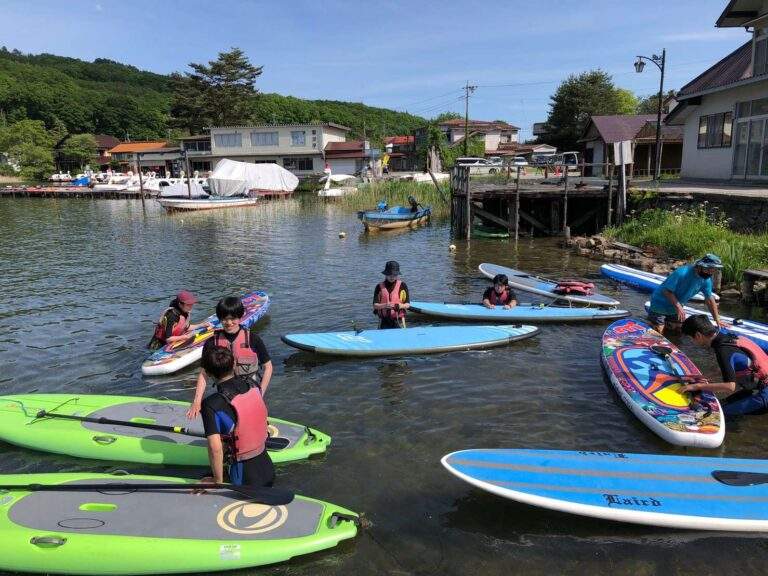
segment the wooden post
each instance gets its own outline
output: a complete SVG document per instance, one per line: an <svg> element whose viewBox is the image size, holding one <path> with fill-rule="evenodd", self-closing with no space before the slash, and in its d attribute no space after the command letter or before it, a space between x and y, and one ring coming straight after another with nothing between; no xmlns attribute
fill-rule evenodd
<svg viewBox="0 0 768 576"><path fill-rule="evenodd" d="M191 191L191 179L192 175L191 174L188 155L186 150L184 150L184 154L185 164L187 175L187 180L188 196L190 200L192 198Z"/></svg>
<svg viewBox="0 0 768 576"><path fill-rule="evenodd" d="M141 162L140 164L141 157L141 153L135 153L136 164L139 176L140 184L140 188L139 192L143 210L145 207L145 201L143 187L143 179L141 169Z"/></svg>
<svg viewBox="0 0 768 576"><path fill-rule="evenodd" d="M568 215L568 167L566 164L564 167L564 188L563 211L563 225L562 229L564 232L567 227Z"/></svg>
<svg viewBox="0 0 768 576"><path fill-rule="evenodd" d="M466 170L464 182L464 188L466 196L466 210L465 212L466 220L465 224L466 236L465 236L467 240L471 239L472 217L471 206L471 198L469 182L470 181L469 174L469 169L467 166Z"/></svg>
<svg viewBox="0 0 768 576"><path fill-rule="evenodd" d="M517 241L519 237L520 209L520 177L521 167L517 165L517 171L515 187L515 207L514 211L515 221L515 240Z"/></svg>
<svg viewBox="0 0 768 576"><path fill-rule="evenodd" d="M608 165L608 191L607 214L607 226L611 226L612 222L612 213L613 209L612 205L613 199L613 181L612 183L614 167L610 162Z"/></svg>

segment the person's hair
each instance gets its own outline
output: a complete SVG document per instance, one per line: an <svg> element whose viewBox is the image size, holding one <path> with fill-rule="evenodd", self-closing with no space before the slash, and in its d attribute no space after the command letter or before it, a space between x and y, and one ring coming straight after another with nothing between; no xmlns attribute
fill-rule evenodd
<svg viewBox="0 0 768 576"><path fill-rule="evenodd" d="M241 318L245 315L245 310L242 302L239 297L226 297L218 302L216 309L216 316L220 321L227 317Z"/></svg>
<svg viewBox="0 0 768 576"><path fill-rule="evenodd" d="M689 337L694 337L697 332L707 337L714 335L718 330L710 321L706 315L702 314L697 314L688 317L682 324L682 332Z"/></svg>
<svg viewBox="0 0 768 576"><path fill-rule="evenodd" d="M500 284L505 286L508 285L508 279L507 275L503 274L498 274L494 276L493 280L493 284Z"/></svg>
<svg viewBox="0 0 768 576"><path fill-rule="evenodd" d="M229 348L218 346L205 347L202 357L201 364L204 370L215 378L221 378L232 372L234 368L234 357L232 352Z"/></svg>

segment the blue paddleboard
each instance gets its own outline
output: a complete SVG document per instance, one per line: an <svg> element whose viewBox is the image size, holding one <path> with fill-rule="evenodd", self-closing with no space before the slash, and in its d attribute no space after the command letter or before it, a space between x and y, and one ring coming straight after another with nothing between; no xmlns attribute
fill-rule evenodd
<svg viewBox="0 0 768 576"><path fill-rule="evenodd" d="M508 310L501 306L490 309L480 304L459 304L432 302L411 301L410 310L423 314L436 317L458 320L502 322L571 322L618 319L629 316L630 312L625 310L584 307L570 307L520 304Z"/></svg>
<svg viewBox="0 0 768 576"><path fill-rule="evenodd" d="M600 269L602 274L611 279L631 286L645 292L653 292L666 278L665 276L618 264L603 264ZM691 298L691 301L700 302L704 302L704 297L702 293L698 293ZM719 300L719 296L714 294L716 300Z"/></svg>
<svg viewBox="0 0 768 576"><path fill-rule="evenodd" d="M354 356L406 355L445 352L485 348L507 344L514 341L534 336L540 330L533 326L458 326L416 327L401 329L369 330L358 331L296 334L282 335L282 340L287 344L299 349L315 353Z"/></svg>
<svg viewBox="0 0 768 576"><path fill-rule="evenodd" d="M580 451L511 449L479 449L454 452L443 457L441 462L452 474L481 489L515 501L554 510L609 520L684 529L743 531L767 531L768 525L768 460L759 460Z"/></svg>

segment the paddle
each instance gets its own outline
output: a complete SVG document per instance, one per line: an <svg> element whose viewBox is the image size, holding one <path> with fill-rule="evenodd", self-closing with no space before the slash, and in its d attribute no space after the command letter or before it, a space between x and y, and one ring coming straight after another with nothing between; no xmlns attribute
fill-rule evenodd
<svg viewBox="0 0 768 576"><path fill-rule="evenodd" d="M146 423L126 421L114 420L102 417L96 418L81 416L62 414L48 412L44 410L40 410L36 415L34 420L45 418L54 418L74 420L84 422L107 425L115 425L145 429L176 433L199 438L206 438L205 434L192 431L187 428L175 426L169 426ZM266 449L273 451L278 451L287 447L290 443L290 439L279 437L271 437L266 440Z"/></svg>
<svg viewBox="0 0 768 576"><path fill-rule="evenodd" d="M289 504L294 498L294 493L289 490L254 486L240 486L228 484L206 483L185 484L181 483L133 483L119 482L115 483L103 482L101 483L66 484L18 484L0 485L0 490L7 491L11 490L37 492L43 491L52 492L71 492L86 491L119 492L180 490L185 491L202 490L223 490L234 494L222 494L234 498L245 497L256 502L273 506Z"/></svg>
<svg viewBox="0 0 768 576"><path fill-rule="evenodd" d="M742 487L768 483L768 473L762 473L735 471L722 470L714 470L711 474L717 481L730 486L738 486Z"/></svg>

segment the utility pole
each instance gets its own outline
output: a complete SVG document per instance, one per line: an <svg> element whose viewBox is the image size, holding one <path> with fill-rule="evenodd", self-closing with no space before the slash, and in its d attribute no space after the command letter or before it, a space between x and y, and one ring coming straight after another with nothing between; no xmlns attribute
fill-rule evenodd
<svg viewBox="0 0 768 576"><path fill-rule="evenodd" d="M464 88L465 92L465 119L464 144L463 146L464 156L468 156L468 124L469 118L468 114L469 108L469 95L474 92L477 86L469 85L468 81Z"/></svg>
<svg viewBox="0 0 768 576"><path fill-rule="evenodd" d="M638 55L634 66L637 73L642 73L645 66L644 60L654 64L660 69L660 81L658 97L657 118L655 146L656 163L654 173L654 180L659 182L661 173L661 153L662 149L661 136L661 121L664 93L664 82L666 58L666 50L663 48L661 56L654 54L650 57L642 56Z"/></svg>

